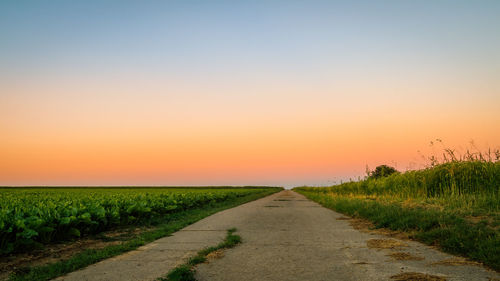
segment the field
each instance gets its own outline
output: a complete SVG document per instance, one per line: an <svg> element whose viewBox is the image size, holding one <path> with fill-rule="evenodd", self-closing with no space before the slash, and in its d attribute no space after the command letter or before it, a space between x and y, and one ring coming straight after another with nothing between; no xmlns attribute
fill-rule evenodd
<svg viewBox="0 0 500 281"><path fill-rule="evenodd" d="M351 216L367 219L373 222L377 228L388 228L394 230L407 232L413 238L428 244L435 245L448 252L462 255L485 264L497 270L500 268L500 162L480 160L460 161L455 160L433 165L425 169L393 174L387 177L371 178L356 182L350 182L328 187L301 187L293 189L326 207Z"/></svg>
<svg viewBox="0 0 500 281"><path fill-rule="evenodd" d="M229 187L211 188L198 188L4 188L0 189L0 251L2 255L30 250L52 242L64 241L95 234L122 226L144 224L154 224L160 221L164 221L169 215L182 213L188 210L214 206L222 202L230 202L254 195L264 196L280 189L276 188L233 188Z"/></svg>

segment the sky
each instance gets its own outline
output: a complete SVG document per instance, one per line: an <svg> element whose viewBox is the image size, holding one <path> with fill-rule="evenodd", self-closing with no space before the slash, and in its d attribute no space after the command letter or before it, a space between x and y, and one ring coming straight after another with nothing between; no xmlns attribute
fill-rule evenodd
<svg viewBox="0 0 500 281"><path fill-rule="evenodd" d="M366 168L388 163L400 170L421 168L423 156L439 153L442 146L463 149L473 140L477 149L498 148L500 141L500 1L462 1L458 0L400 1L114 1L44 1L2 0L0 4L0 185L276 185L289 187L303 185L327 185L364 176ZM429 143L437 138L443 142L431 147Z"/></svg>

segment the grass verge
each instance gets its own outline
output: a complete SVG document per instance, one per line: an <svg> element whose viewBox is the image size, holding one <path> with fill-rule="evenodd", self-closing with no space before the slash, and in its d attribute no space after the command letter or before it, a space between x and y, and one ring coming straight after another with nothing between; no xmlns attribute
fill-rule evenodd
<svg viewBox="0 0 500 281"><path fill-rule="evenodd" d="M236 228L232 228L227 231L227 235L224 241L217 245L213 247L209 247L198 252L198 254L187 261L187 263L179 266L170 271L166 276L158 279L158 281L196 281L195 276L195 271L194 267L198 264L205 262L207 259L207 255L218 250L231 248L242 242L241 241L241 237L238 235L234 235L234 232L236 232Z"/></svg>
<svg viewBox="0 0 500 281"><path fill-rule="evenodd" d="M108 258L136 249L141 246L160 238L167 236L174 232L179 230L188 225L220 211L234 207L266 196L281 190L282 189L270 189L258 194L251 194L247 196L238 198L233 201L225 202L220 202L213 205L172 214L163 222L159 223L155 229L141 234L136 237L118 245L112 245L102 249L96 250L92 249L86 250L66 260L46 265L26 268L22 271L14 273L9 277L8 281L38 281L49 280L82 268Z"/></svg>
<svg viewBox="0 0 500 281"><path fill-rule="evenodd" d="M455 212L417 206L405 206L402 202L395 201L374 199L373 197L364 198L350 195L301 190L299 187L296 191L328 208L351 216L364 218L373 222L377 228L388 228L394 230L409 232L410 237L427 244L434 245L449 253L462 255L485 264L495 270L500 270L500 235L497 227L493 227L486 221L472 222Z"/></svg>

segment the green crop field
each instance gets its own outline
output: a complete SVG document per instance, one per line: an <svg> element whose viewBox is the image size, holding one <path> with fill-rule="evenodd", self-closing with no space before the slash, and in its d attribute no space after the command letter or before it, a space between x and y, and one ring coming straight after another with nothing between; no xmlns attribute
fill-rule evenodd
<svg viewBox="0 0 500 281"><path fill-rule="evenodd" d="M410 236L425 243L437 246L450 253L459 254L484 263L495 269L500 269L500 161L475 160L459 161L455 160L433 165L425 169L392 174L386 177L374 178L327 187L299 187L294 190L325 206L345 214L370 220L377 226L408 232Z"/></svg>
<svg viewBox="0 0 500 281"><path fill-rule="evenodd" d="M234 188L228 187L210 188L204 187L192 188L83 188L0 188L0 254L6 254L28 250L52 242L68 240L91 234L95 234L119 226L148 223L160 218L164 220L168 215L192 209L215 205L221 202L228 202L251 195L266 195L279 189L275 188L262 188L254 187Z"/></svg>

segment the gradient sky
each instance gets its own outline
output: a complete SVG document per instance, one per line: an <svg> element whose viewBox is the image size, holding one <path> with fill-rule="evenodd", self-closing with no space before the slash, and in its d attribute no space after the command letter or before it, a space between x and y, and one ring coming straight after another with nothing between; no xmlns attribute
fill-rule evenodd
<svg viewBox="0 0 500 281"><path fill-rule="evenodd" d="M459 148L474 140L479 148L499 147L500 140L500 1L431 0L427 1L48 1L2 0L0 4L0 185L228 185L259 184L292 186L331 184L336 181L363 176L366 165L392 164L402 171L422 163L418 152L433 153L428 142L439 137L448 146Z"/></svg>

